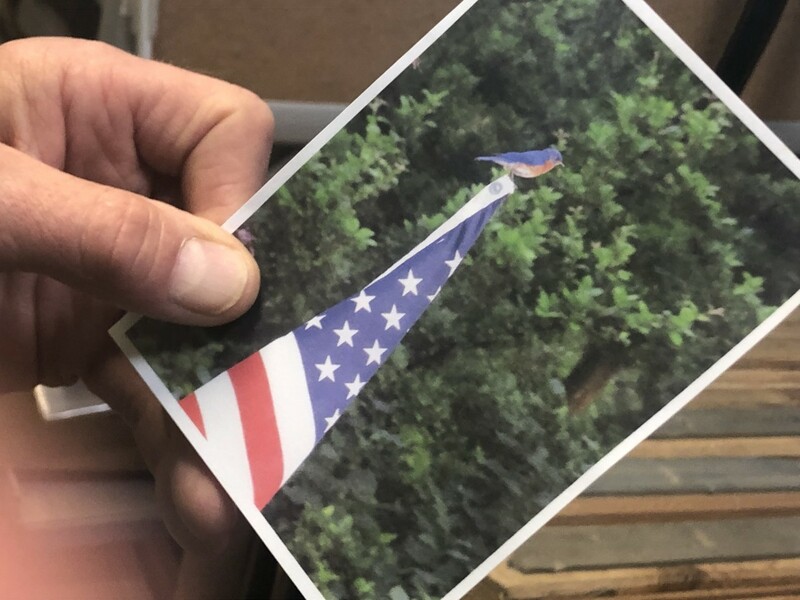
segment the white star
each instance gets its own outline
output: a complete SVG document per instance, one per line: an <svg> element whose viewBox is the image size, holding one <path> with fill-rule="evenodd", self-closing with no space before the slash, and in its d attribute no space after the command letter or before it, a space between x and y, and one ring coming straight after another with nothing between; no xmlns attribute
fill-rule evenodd
<svg viewBox="0 0 800 600"><path fill-rule="evenodd" d="M371 308L370 303L376 297L365 294L367 293L363 289L359 296L355 298L351 298L351 302L352 301L356 303L355 310L356 313L362 310L366 310L367 312L371 312Z"/></svg>
<svg viewBox="0 0 800 600"><path fill-rule="evenodd" d="M431 302L438 296L442 289L441 285L432 295L427 296L428 301Z"/></svg>
<svg viewBox="0 0 800 600"><path fill-rule="evenodd" d="M401 313L397 311L396 305L393 305L391 311L388 313L382 313L382 315L386 320L386 325L385 330L392 328L401 329L400 324L401 318L405 316L405 313Z"/></svg>
<svg viewBox="0 0 800 600"><path fill-rule="evenodd" d="M360 375L357 374L353 382L349 383L344 383L348 390L348 394L346 399L350 399L358 395L363 387L365 386L366 382L362 382L360 379Z"/></svg>
<svg viewBox="0 0 800 600"><path fill-rule="evenodd" d="M454 258L445 262L445 264L450 267L450 275L452 275L458 266L459 266L463 259L457 249Z"/></svg>
<svg viewBox="0 0 800 600"><path fill-rule="evenodd" d="M364 348L364 350L368 356L367 365L373 363L380 364L382 355L388 349L380 347L377 338L371 348Z"/></svg>
<svg viewBox="0 0 800 600"><path fill-rule="evenodd" d="M320 329L322 329L322 321L326 316L325 314L316 316L311 319L306 323L305 330L308 330L313 327Z"/></svg>
<svg viewBox="0 0 800 600"><path fill-rule="evenodd" d="M411 292L414 296L418 295L417 285L423 281L423 279L414 277L412 270L409 270L407 277L404 279L397 280L402 284L404 289L402 295L404 296Z"/></svg>
<svg viewBox="0 0 800 600"><path fill-rule="evenodd" d="M341 329L333 329L334 332L339 338L337 345L337 347L346 344L353 348L353 336L359 331L350 328L348 320L346 321Z"/></svg>
<svg viewBox="0 0 800 600"><path fill-rule="evenodd" d="M340 410L337 408L332 416L328 417L325 417L326 424L326 432L331 429L340 417L341 415Z"/></svg>
<svg viewBox="0 0 800 600"><path fill-rule="evenodd" d="M324 363L315 365L320 371L319 381L322 381L324 379L328 379L335 382L334 372L341 366L336 364L332 363L330 356L328 356Z"/></svg>

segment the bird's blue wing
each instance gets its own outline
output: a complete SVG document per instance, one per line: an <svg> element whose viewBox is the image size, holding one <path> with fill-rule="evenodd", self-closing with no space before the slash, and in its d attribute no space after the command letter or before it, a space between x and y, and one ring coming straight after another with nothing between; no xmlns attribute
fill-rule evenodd
<svg viewBox="0 0 800 600"><path fill-rule="evenodd" d="M545 150L535 150L524 152L514 152L504 153L483 157L478 157L477 160L490 161L496 162L502 164L515 164L519 163L533 166L542 165L546 163L548 159L552 158L549 152Z"/></svg>
<svg viewBox="0 0 800 600"><path fill-rule="evenodd" d="M533 166L544 165L551 157L550 153L545 150L534 150L525 152L509 153L505 155L506 159L510 162L521 163Z"/></svg>

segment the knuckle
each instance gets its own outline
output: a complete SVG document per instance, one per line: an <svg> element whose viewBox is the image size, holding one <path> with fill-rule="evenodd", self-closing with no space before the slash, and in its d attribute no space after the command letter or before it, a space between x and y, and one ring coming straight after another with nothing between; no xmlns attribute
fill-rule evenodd
<svg viewBox="0 0 800 600"><path fill-rule="evenodd" d="M271 138L274 130L274 115L267 102L255 93L239 86L229 85L221 103L222 112L228 116L238 115L247 123L248 129Z"/></svg>
<svg viewBox="0 0 800 600"><path fill-rule="evenodd" d="M0 63L6 67L13 64L21 64L26 65L40 61L52 60L69 65L68 56L76 58L83 58L97 54L119 53L120 51L108 43L94 40L78 40L67 38L54 38L25 38L13 40L0 44Z"/></svg>
<svg viewBox="0 0 800 600"><path fill-rule="evenodd" d="M27 39L23 38L9 41L0 44L0 64L8 65L26 60L37 46L37 42L30 38Z"/></svg>
<svg viewBox="0 0 800 600"><path fill-rule="evenodd" d="M115 54L120 53L120 50L114 46L104 41L98 40L85 40L82 45L88 53L110 53Z"/></svg>
<svg viewBox="0 0 800 600"><path fill-rule="evenodd" d="M19 39L0 44L0 64L3 68L4 76L0 80L4 87L10 86L14 93L19 94L24 90L23 81L23 74L46 72L46 68L41 64L46 58L45 44L37 45L32 39Z"/></svg>
<svg viewBox="0 0 800 600"><path fill-rule="evenodd" d="M252 92L246 91L246 104L249 118L252 119L253 125L256 129L266 133L270 138L274 132L275 122L273 113L267 102Z"/></svg>

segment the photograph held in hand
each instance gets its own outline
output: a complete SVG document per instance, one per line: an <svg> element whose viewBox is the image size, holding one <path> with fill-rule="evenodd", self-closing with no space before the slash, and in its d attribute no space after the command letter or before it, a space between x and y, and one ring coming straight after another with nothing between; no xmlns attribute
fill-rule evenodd
<svg viewBox="0 0 800 600"><path fill-rule="evenodd" d="M634 445L676 412L796 305L800 277L800 163L642 2L571 0L516 2L483 0L465 2L391 69L226 224L247 242L262 270L261 296L244 318L213 329L170 325L130 315L113 329L114 338L304 594L316 598L458 598Z"/></svg>

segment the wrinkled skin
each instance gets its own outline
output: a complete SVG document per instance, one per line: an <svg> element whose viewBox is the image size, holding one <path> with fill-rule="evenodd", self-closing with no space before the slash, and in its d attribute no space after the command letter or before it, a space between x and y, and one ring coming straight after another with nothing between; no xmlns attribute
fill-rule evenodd
<svg viewBox="0 0 800 600"><path fill-rule="evenodd" d="M254 300L258 286L258 269L244 246L218 226L259 188L266 169L273 127L271 112L259 98L241 88L166 65L140 59L99 43L64 39L36 39L0 44L0 320L0 393L31 389L35 384L64 385L82 378L130 423L145 461L154 474L167 525L184 548L223 549L236 515L229 501L124 358L114 348L106 331L126 309L173 321L207 326L227 321L243 313ZM180 254L188 240L202 240L224 253L205 268L195 254ZM210 295L208 281L233 281Z"/></svg>

